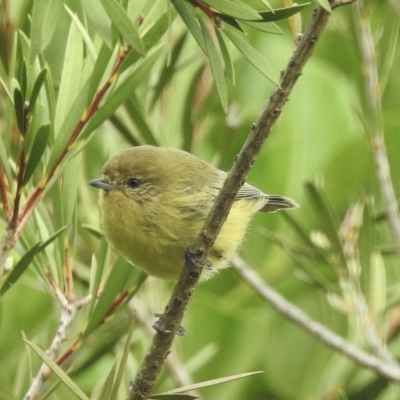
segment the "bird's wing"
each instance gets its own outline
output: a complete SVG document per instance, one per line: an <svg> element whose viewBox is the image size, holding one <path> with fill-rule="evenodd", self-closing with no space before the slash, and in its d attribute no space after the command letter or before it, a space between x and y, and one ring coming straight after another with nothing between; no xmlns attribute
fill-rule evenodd
<svg viewBox="0 0 400 400"><path fill-rule="evenodd" d="M266 195L258 189L246 183L239 189L239 191L236 196L235 200L244 200L249 199L262 198L266 197ZM216 187L213 188L218 190L220 190L227 175L225 172L218 170L217 174L217 178Z"/></svg>

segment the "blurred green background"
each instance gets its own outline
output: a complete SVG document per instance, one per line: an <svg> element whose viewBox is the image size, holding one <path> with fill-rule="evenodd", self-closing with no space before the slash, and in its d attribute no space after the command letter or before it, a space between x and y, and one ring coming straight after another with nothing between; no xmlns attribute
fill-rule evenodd
<svg viewBox="0 0 400 400"><path fill-rule="evenodd" d="M359 23L354 4L335 10L277 123L251 171L248 182L266 192L293 197L302 207L292 212L255 216L240 254L275 289L319 321L357 345L372 352L350 299L351 291L343 288L343 272L339 263L329 261L334 245L322 250L316 240L306 241L294 228L300 226L309 238L321 231L330 240L327 217L315 204L315 196L305 182L311 182L332 209L335 221L342 222L350 205L360 202L364 205L364 220L359 237L369 236L368 245L360 246L359 286L370 308L370 321L396 358L399 352L398 313L400 269L386 217L376 218L384 209L366 125L370 123L365 86L365 71L358 39ZM154 63L117 110L96 130L86 134L61 166L59 179L53 181L11 254L16 261L39 239L44 240L65 223L68 231L44 250L1 300L0 351L0 399L22 399L41 362L21 340L24 336L45 350L54 336L60 316L60 304L52 292L43 271L65 269L59 250L67 240L74 269L75 293L81 298L89 294L90 268L103 245L93 230L100 230L97 194L86 182L99 176L104 162L119 150L151 140L158 145L185 149L227 171L275 86L228 43L236 75L235 87L227 80L229 105L227 115L223 112L206 57L168 1L121 1L134 21L139 12L144 19L139 31L142 35L163 19L158 26L160 37L149 50L158 51ZM302 400L307 399L399 399L399 388L332 351L288 321L257 296L230 268L198 287L183 322L188 333L176 339L173 350L175 367L187 377L183 381L167 366L158 382L156 392L182 385L261 369L264 374L201 390L202 399ZM109 19L98 0L51 1L42 28L42 48L27 74L35 77L46 64L52 77L40 94L40 111L35 110L36 126L48 120L52 126L50 140L40 164L24 191L25 200L43 175L51 153L64 132L56 126L49 96L51 86L55 99L63 92L67 111L94 69L94 60L78 29L72 42L70 27L75 25L66 7L81 21L97 54L108 36L112 50L104 65L103 85L110 73L119 35L114 26L102 24ZM400 190L399 137L400 82L398 70L400 48L397 44L400 9L395 1L366 0L366 20L371 24L381 82L383 126L394 188ZM64 370L71 368L70 376L87 395L95 398L115 359L121 353L132 312L125 306L90 335L63 365ZM34 0L3 0L1 12L1 54L0 77L11 92L20 73L10 60L28 59L31 33ZM135 323L131 351L119 396L122 400L153 335L147 329L154 321L153 313L162 311L173 285L148 277L128 307L137 310L139 322ZM270 65L276 76L283 70L295 46L287 19L277 22L281 35L248 29L246 38ZM0 86L0 129L10 168L15 172L20 148L13 106ZM86 326L90 315L87 307L77 312L63 349L71 345ZM47 397L53 399L75 398L62 383ZM292 244L306 245L317 253L312 257L293 251ZM70 62L82 67L66 80L64 67ZM71 206L70 220L59 221L56 202L64 211ZM314 3L301 10L303 28L308 23ZM140 64L139 60L118 78L116 87ZM116 256L112 253L102 278L105 282ZM267 8L259 1L246 1L256 9ZM69 52L79 52L80 62L71 60ZM371 254L379 254L379 268L371 261ZM269 1L273 8L284 7L281 1ZM68 181L74 193L62 191ZM326 284L319 284L314 277L322 275ZM58 381L52 375L45 389ZM338 306L339 297L350 307ZM69 92L61 86L69 81ZM279 238L288 242L279 246Z"/></svg>

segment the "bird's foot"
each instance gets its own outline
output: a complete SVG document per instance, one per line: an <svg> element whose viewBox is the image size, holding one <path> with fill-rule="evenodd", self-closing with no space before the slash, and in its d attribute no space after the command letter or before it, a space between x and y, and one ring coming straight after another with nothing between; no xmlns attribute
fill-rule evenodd
<svg viewBox="0 0 400 400"><path fill-rule="evenodd" d="M155 323L154 323L152 327L160 334L172 333L174 331L166 329L162 325L161 327L161 322L160 318L164 315L162 314L156 313L153 315L159 318ZM186 331L185 327L179 326L177 330L174 332L175 334L183 337Z"/></svg>
<svg viewBox="0 0 400 400"><path fill-rule="evenodd" d="M208 270L212 270L213 266L211 261L207 259L206 259L204 263L199 263L197 260L196 256L197 256L201 255L194 251L190 248L186 251L184 258L187 265L195 267L200 267ZM215 251L216 250L212 250L208 253L216 257L221 259L225 258L225 254Z"/></svg>

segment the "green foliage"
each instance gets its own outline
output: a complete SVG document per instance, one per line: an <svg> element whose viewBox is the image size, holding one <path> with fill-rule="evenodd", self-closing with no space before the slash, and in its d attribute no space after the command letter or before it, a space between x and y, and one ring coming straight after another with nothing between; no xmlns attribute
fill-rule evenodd
<svg viewBox="0 0 400 400"><path fill-rule="evenodd" d="M307 21L312 12L308 2L282 9L282 2L264 2L229 0L204 1L202 10L186 0L107 1L5 0L0 21L0 153L1 223L3 236L15 225L18 237L0 278L1 313L0 338L0 399L23 398L43 359L54 372L43 386L41 398L66 399L73 393L80 398L123 399L148 346L153 313L162 311L172 285L150 279L113 253L102 236L96 194L86 182L100 176L103 163L114 153L131 145L150 144L183 148L227 171L270 95L295 46L287 19L298 13ZM375 177L373 151L368 134L371 118L365 93L364 66L360 55L359 30L352 6L332 11L331 21L252 171L248 181L266 192L292 196L302 206L296 212L256 216L241 252L250 265L257 266L261 275L287 298L346 339L375 353L385 341L394 358L399 353L398 320L394 317L400 300L398 259L383 200ZM183 323L188 333L177 341L172 360L157 385L158 398L197 398L181 391L197 390L204 399L248 399L361 398L373 386L375 398L384 400L399 397L398 389L316 342L260 301L230 269L198 288ZM398 42L399 10L395 3L364 1L376 41L382 104L382 119L394 187L400 187L400 171L397 160L400 147L398 110L400 88L396 68L400 54ZM49 348L68 304L77 308L58 352L65 360L59 365L43 351ZM174 369L183 369L189 378L181 380ZM134 307L137 317L126 339ZM261 369L263 374L234 380ZM330 3L318 0L327 9Z"/></svg>

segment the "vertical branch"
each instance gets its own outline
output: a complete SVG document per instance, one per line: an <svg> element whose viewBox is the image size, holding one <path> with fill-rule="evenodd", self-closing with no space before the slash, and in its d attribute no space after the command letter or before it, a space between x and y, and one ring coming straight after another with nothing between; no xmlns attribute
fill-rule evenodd
<svg viewBox="0 0 400 400"><path fill-rule="evenodd" d="M365 12L364 4L364 0L359 0L355 8L356 12L356 22L358 26L358 33L361 53L363 61L363 68L365 72L365 86L369 120L371 146L375 162L377 177L385 204L389 221L398 255L400 258L400 213L398 208L398 204L391 177L390 169L384 137L381 102L381 95L376 60L376 55L374 43L369 20Z"/></svg>

